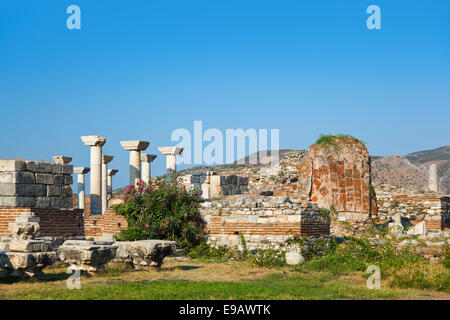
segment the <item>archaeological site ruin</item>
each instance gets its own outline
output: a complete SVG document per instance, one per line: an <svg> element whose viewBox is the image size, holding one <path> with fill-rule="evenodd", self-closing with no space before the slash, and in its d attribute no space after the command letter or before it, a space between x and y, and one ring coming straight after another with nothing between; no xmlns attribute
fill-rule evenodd
<svg viewBox="0 0 450 320"><path fill-rule="evenodd" d="M291 250L283 245L293 234L306 237L337 236L352 234L342 226L351 224L354 232L368 223L385 224L391 231L424 237L430 234L445 233L450 226L450 195L439 194L436 167L430 166L428 190L418 193L384 184L375 184L372 180L372 161L365 144L350 136L333 136L330 141L313 143L307 151L293 151L284 153L276 165L254 168L243 166L217 170L188 170L177 172L176 157L184 151L182 147L159 147L160 159L165 157L167 174L177 173L177 178L185 187L201 190L203 200L198 208L206 224L206 231L209 244L240 249L244 238L249 248L272 248ZM176 251L176 243L172 241L154 240L124 242L114 241L113 237L129 225L124 216L115 213L111 206L124 202L127 195L113 190L113 177L119 170L109 168L115 156L103 154L102 148L108 140L101 136L84 136L80 138L89 149L90 167L73 167L71 156L54 156L54 163L19 160L0 160L0 273L18 276L33 276L58 259L87 272L101 270L109 261L122 261L139 268L160 266L164 258ZM148 141L120 141L122 148L129 151L129 182L131 186L142 181L151 185L151 163L157 159L158 154L143 154L149 145ZM86 193L85 176L90 175L89 195ZM77 189L72 191L74 181Z"/></svg>

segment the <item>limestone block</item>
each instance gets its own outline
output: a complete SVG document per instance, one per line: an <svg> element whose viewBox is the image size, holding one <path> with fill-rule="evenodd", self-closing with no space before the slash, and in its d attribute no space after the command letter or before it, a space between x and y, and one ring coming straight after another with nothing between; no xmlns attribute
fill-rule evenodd
<svg viewBox="0 0 450 320"><path fill-rule="evenodd" d="M39 163L32 161L25 161L26 171L29 171L35 173L39 171Z"/></svg>
<svg viewBox="0 0 450 320"><path fill-rule="evenodd" d="M61 208L71 208L73 207L72 196L68 197L62 197L60 202L61 206Z"/></svg>
<svg viewBox="0 0 450 320"><path fill-rule="evenodd" d="M0 160L0 172L16 172L25 171L26 169L25 161L17 160Z"/></svg>
<svg viewBox="0 0 450 320"><path fill-rule="evenodd" d="M37 197L36 200L36 207L45 208L50 208L51 206L51 199L47 197Z"/></svg>
<svg viewBox="0 0 450 320"><path fill-rule="evenodd" d="M3 207L34 207L36 203L36 201L34 197L21 197L7 196L4 196L0 197L0 206Z"/></svg>
<svg viewBox="0 0 450 320"><path fill-rule="evenodd" d="M21 252L29 253L34 252L44 252L48 251L48 245L42 240L27 240L13 239L9 244L9 249L10 251Z"/></svg>
<svg viewBox="0 0 450 320"><path fill-rule="evenodd" d="M8 229L11 233L14 239L20 239L24 240L28 239L32 239L39 234L40 226L39 224L40 220L33 212L22 212L20 216L16 218L15 222L11 222L8 227Z"/></svg>
<svg viewBox="0 0 450 320"><path fill-rule="evenodd" d="M97 242L85 240L66 240L58 249L58 256L60 260L69 263L72 268L82 270L88 272L95 272L104 268L105 264L115 258L118 246L110 242Z"/></svg>
<svg viewBox="0 0 450 320"><path fill-rule="evenodd" d="M65 185L69 185L73 184L73 176L69 175L68 175L64 177L64 183Z"/></svg>
<svg viewBox="0 0 450 320"><path fill-rule="evenodd" d="M72 197L73 193L72 189L70 185L66 185L62 187L62 196L65 197Z"/></svg>
<svg viewBox="0 0 450 320"><path fill-rule="evenodd" d="M54 184L54 176L50 174L42 173L36 173L36 183L39 184L51 185Z"/></svg>
<svg viewBox="0 0 450 320"><path fill-rule="evenodd" d="M61 164L54 164L50 165L52 166L52 173L55 174L62 174L62 169L63 165Z"/></svg>
<svg viewBox="0 0 450 320"><path fill-rule="evenodd" d="M47 196L50 197L61 196L62 194L62 188L61 186L53 185L48 185L47 188Z"/></svg>
<svg viewBox="0 0 450 320"><path fill-rule="evenodd" d="M296 265L305 261L304 257L298 252L296 251L288 251L290 252L286 252L285 256L286 260L286 263L289 265Z"/></svg>
<svg viewBox="0 0 450 320"><path fill-rule="evenodd" d="M72 160L72 158L71 157L63 156L53 156L53 159L56 164L67 164L71 162Z"/></svg>
<svg viewBox="0 0 450 320"><path fill-rule="evenodd" d="M35 183L35 178L33 173L29 172L0 172L0 183L4 183L23 184L31 184Z"/></svg>
<svg viewBox="0 0 450 320"><path fill-rule="evenodd" d="M140 241L134 241L118 242L114 243L118 246L116 256L113 262L120 262L130 264L136 269L147 269L152 267L159 268L161 265L165 257L171 255L176 249L176 241L154 240L142 240Z"/></svg>
<svg viewBox="0 0 450 320"><path fill-rule="evenodd" d="M56 185L60 185L60 186L65 184L65 176L61 174L57 174L55 175L54 176L54 184Z"/></svg>
<svg viewBox="0 0 450 320"><path fill-rule="evenodd" d="M7 251L5 252L0 252L0 269L2 269L2 273L8 276L25 277L32 277L42 273L42 269L52 264L57 261L57 257L56 252L35 252L31 253L17 252Z"/></svg>
<svg viewBox="0 0 450 320"><path fill-rule="evenodd" d="M39 165L38 170L39 173L44 173L48 174L52 173L52 164L50 163L43 162L39 162L38 165Z"/></svg>
<svg viewBox="0 0 450 320"><path fill-rule="evenodd" d="M62 173L66 175L70 175L73 174L73 166L68 164L66 164L62 166Z"/></svg>

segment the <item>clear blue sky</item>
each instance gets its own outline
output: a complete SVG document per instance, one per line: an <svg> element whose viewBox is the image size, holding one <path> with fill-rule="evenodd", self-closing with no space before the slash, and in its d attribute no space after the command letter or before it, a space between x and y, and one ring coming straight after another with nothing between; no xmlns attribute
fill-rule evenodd
<svg viewBox="0 0 450 320"><path fill-rule="evenodd" d="M171 145L170 134L176 128L192 129L194 120L202 120L204 128L244 128L280 128L280 148L306 149L321 133L349 133L365 141L372 155L400 154L438 147L450 143L450 0L410 1L397 0L383 1L215 0L145 0L140 1L86 0L3 1L0 7L0 158L51 159L52 155L70 155L75 166L89 166L89 149L81 143L80 135L103 134L108 140L103 153L116 156L110 166L120 170L115 180L115 188L128 182L128 152L121 148L119 140L138 139L150 141L149 153L159 153L156 147ZM68 30L66 8L73 3L81 7L82 30ZM381 7L382 30L368 30L366 9L371 3ZM153 175L164 173L164 157L160 154L153 164Z"/></svg>

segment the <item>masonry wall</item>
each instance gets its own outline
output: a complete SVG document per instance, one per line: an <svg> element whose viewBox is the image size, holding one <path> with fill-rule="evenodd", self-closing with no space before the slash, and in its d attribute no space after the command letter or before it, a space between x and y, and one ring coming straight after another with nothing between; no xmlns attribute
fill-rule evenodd
<svg viewBox="0 0 450 320"><path fill-rule="evenodd" d="M292 202L288 199L283 197L264 197L259 199L241 198L234 200L207 202L202 204L200 211L207 224L208 241L217 246L223 245L240 248L241 234L245 239L249 249L266 246L283 248L286 240L297 234L310 236L315 235L328 235L330 230L329 220L322 216L316 204L309 202Z"/></svg>
<svg viewBox="0 0 450 320"><path fill-rule="evenodd" d="M45 162L40 162L17 160L0 160L0 207L27 207L50 208L72 208L72 192L71 185L73 181L72 173L73 169L72 165L57 164Z"/></svg>
<svg viewBox="0 0 450 320"><path fill-rule="evenodd" d="M0 236L10 236L10 232L8 231L9 222L14 222L17 217L23 212L34 212L40 219L40 236L65 237L76 237L84 235L84 226L83 211L76 209L37 208L13 207L0 207Z"/></svg>
<svg viewBox="0 0 450 320"><path fill-rule="evenodd" d="M442 230L446 228L450 228L450 195L439 195L431 193L425 194L405 194L403 189L387 185L379 185L374 187L377 195L377 201L378 211L377 218L383 220L387 220L395 214L401 214L406 217L415 222L426 221L427 228L433 230Z"/></svg>

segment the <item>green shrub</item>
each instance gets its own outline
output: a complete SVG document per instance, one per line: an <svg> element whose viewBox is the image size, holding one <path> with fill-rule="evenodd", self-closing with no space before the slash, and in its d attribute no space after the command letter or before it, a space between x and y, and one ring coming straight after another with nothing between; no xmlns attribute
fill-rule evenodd
<svg viewBox="0 0 450 320"><path fill-rule="evenodd" d="M121 233L115 239L121 241L153 239L175 240L181 248L188 248L198 244L203 240L205 223L202 219L198 209L198 205L201 200L199 191L192 189L187 189L177 181L176 176L171 176L158 178L152 185L147 185L143 182L137 182L135 186L130 185L126 191L127 198L124 203L113 206L114 211L118 214L123 215L127 220L128 224L128 228L121 230Z"/></svg>
<svg viewBox="0 0 450 320"><path fill-rule="evenodd" d="M352 140L360 142L364 144L365 143L361 141L353 136L345 134L329 135L320 134L318 139L316 140L315 144L322 147L328 147L339 148L339 142L343 142Z"/></svg>

